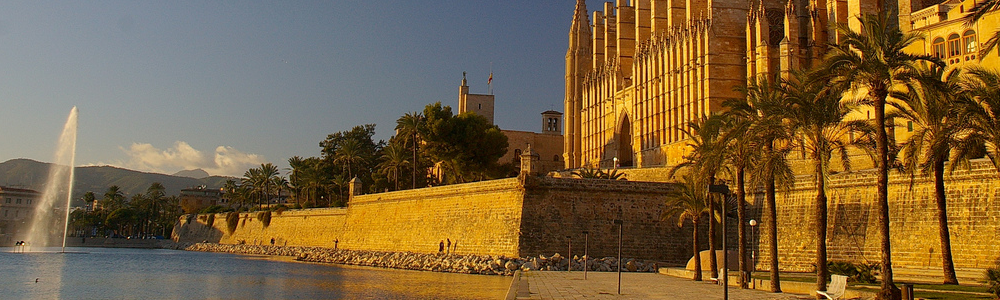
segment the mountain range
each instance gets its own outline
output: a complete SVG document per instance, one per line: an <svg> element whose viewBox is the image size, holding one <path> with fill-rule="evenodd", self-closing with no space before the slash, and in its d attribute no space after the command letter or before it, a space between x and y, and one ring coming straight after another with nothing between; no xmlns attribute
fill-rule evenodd
<svg viewBox="0 0 1000 300"><path fill-rule="evenodd" d="M97 198L102 198L105 191L112 185L117 185L127 197L145 192L152 183L159 182L165 187L167 196L179 195L181 189L205 185L210 189L221 188L227 180L236 178L221 176L210 176L203 170L187 170L170 175L144 172L109 166L76 167L74 176L73 199L79 199L88 191L94 192ZM0 186L32 189L41 192L46 181L51 164L28 159L12 159L0 164ZM199 179L190 176L204 176Z"/></svg>

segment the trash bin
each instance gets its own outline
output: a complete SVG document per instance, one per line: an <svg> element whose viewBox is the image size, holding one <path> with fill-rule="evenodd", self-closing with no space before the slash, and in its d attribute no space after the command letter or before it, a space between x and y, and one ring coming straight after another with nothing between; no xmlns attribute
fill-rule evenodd
<svg viewBox="0 0 1000 300"><path fill-rule="evenodd" d="M909 284L901 284L901 291L902 299L905 300L914 300L914 290L913 285Z"/></svg>

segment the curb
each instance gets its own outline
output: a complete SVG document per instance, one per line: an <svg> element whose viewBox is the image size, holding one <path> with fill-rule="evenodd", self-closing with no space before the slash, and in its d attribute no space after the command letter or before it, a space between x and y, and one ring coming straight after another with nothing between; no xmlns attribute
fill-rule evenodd
<svg viewBox="0 0 1000 300"><path fill-rule="evenodd" d="M512 281L509 287L505 297L505 300L512 300L516 299L521 272L520 270L517 270L512 277L513 277Z"/></svg>

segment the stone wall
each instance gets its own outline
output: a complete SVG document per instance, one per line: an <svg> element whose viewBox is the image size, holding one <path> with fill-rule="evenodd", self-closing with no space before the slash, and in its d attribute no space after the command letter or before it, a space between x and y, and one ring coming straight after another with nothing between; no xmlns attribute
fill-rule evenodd
<svg viewBox="0 0 1000 300"><path fill-rule="evenodd" d="M589 179L538 178L527 182L521 233L521 254L531 256L556 252L565 254L569 247L569 238L573 239L573 255L583 254L584 231L589 231L589 254L593 257L617 256L619 228L612 222L616 219L623 219L622 256L661 260L675 264L685 263L691 254L690 224L677 228L675 220L661 220L667 193L674 186L662 183Z"/></svg>
<svg viewBox="0 0 1000 300"><path fill-rule="evenodd" d="M437 253L440 242L450 239L456 253L520 257L566 253L569 246L567 235L573 239L573 255L583 254L585 239L582 231L589 230L590 255L594 257L617 256L618 231L613 219L624 218L623 256L628 257L682 263L689 257L690 225L679 229L673 221L660 221L665 192L673 185L661 183L536 177L526 177L376 194L355 196L346 208L291 210L272 214L269 224L265 227L258 213L242 213L236 229L230 232L226 214L183 216L175 228L173 239L180 242L213 242L225 244L269 244L274 237L276 245L334 247L334 240L342 249L428 253Z"/></svg>
<svg viewBox="0 0 1000 300"><path fill-rule="evenodd" d="M950 176L946 174L946 188L953 257L957 269L978 269L992 266L1000 256L1000 247L997 243L1000 238L1000 183L995 169L987 162L978 161L968 170L959 168ZM877 227L878 213L875 202L877 174L873 169L830 176L828 188L828 247L829 259L857 262L880 262L880 240ZM911 183L911 176L891 173L889 191L891 245L894 268L924 268L931 270L941 270L940 243L932 177L916 176ZM814 218L816 192L812 176L798 176L796 186L788 192L779 192L777 199L780 268L791 270L812 270L815 255ZM757 266L763 269L768 268L768 240L765 227L762 231L759 247L763 252ZM763 195L756 195L755 208L763 207Z"/></svg>

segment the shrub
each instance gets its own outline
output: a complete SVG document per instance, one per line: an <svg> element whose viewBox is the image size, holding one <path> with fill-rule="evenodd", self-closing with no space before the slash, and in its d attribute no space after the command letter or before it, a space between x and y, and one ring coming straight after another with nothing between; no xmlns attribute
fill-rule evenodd
<svg viewBox="0 0 1000 300"><path fill-rule="evenodd" d="M231 211L234 209L223 207L225 206L217 205L213 205L205 208L200 211L199 212L199 213L204 214L211 214L223 212Z"/></svg>
<svg viewBox="0 0 1000 300"><path fill-rule="evenodd" d="M257 213L257 218L263 223L263 227L266 228L269 226L271 219L271 212L269 211L261 211Z"/></svg>
<svg viewBox="0 0 1000 300"><path fill-rule="evenodd" d="M208 214L206 222L207 227L213 227L215 219L215 213L211 213L209 214Z"/></svg>
<svg viewBox="0 0 1000 300"><path fill-rule="evenodd" d="M237 228L238 224L239 226L240 214L237 212L229 212L226 216L227 225L227 229L228 229L230 234L233 234Z"/></svg>
<svg viewBox="0 0 1000 300"><path fill-rule="evenodd" d="M987 268L984 272L983 277L983 281L988 287L987 291L1000 299L1000 260L998 260L995 266L991 268Z"/></svg>
<svg viewBox="0 0 1000 300"><path fill-rule="evenodd" d="M829 261L828 266L829 274L835 274L848 276L848 281L860 283L875 283L877 280L877 275L879 274L880 266L876 263L865 263L855 264L843 261Z"/></svg>
<svg viewBox="0 0 1000 300"><path fill-rule="evenodd" d="M285 205L283 203L272 208L275 213L279 216L285 211L289 208Z"/></svg>

